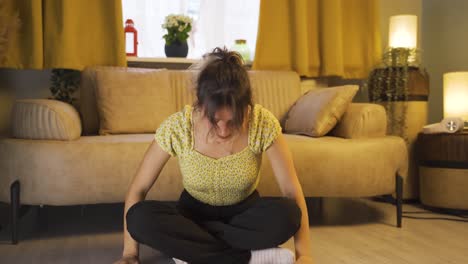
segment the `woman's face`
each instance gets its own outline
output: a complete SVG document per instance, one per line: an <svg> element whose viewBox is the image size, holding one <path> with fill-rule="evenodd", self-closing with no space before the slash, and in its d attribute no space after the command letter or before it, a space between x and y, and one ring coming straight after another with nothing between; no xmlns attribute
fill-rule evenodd
<svg viewBox="0 0 468 264"><path fill-rule="evenodd" d="M215 112L215 121L217 125L216 134L219 138L224 139L228 139L233 136L233 129L231 123L232 125L233 115L232 110L227 107L224 107Z"/></svg>

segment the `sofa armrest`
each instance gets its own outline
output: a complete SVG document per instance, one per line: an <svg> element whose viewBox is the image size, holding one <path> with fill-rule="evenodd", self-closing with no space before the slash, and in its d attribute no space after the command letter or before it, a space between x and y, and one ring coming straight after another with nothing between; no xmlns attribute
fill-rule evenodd
<svg viewBox="0 0 468 264"><path fill-rule="evenodd" d="M353 138L376 137L385 136L387 128L387 120L385 108L381 105L369 103L352 103L349 107L333 130L328 135L346 138Z"/></svg>
<svg viewBox="0 0 468 264"><path fill-rule="evenodd" d="M12 112L12 135L14 138L31 139L66 140L74 140L80 137L82 128L79 114L72 105L57 100L39 99L22 99L15 101Z"/></svg>

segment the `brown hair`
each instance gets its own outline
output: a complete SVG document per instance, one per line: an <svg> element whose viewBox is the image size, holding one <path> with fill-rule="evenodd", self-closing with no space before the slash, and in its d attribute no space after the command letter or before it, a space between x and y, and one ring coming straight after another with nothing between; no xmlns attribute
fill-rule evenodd
<svg viewBox="0 0 468 264"><path fill-rule="evenodd" d="M210 53L204 54L201 68L195 82L196 97L197 99L194 105L196 109L204 108L204 114L216 130L217 124L215 118L215 114L220 108L227 107L232 111L233 115L232 123L230 124L233 129L238 130L242 127L248 107L253 107L251 87L247 71L244 67L243 59L239 53L222 48L217 47Z"/></svg>

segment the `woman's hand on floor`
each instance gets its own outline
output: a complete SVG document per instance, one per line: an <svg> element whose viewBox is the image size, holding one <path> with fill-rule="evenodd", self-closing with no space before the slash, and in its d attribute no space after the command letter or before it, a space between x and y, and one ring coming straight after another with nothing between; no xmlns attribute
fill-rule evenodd
<svg viewBox="0 0 468 264"><path fill-rule="evenodd" d="M303 256L299 257L296 261L295 264L313 264L315 263L312 258L313 257L307 256Z"/></svg>
<svg viewBox="0 0 468 264"><path fill-rule="evenodd" d="M124 256L119 260L113 263L114 264L138 264L140 263L138 257L139 256L131 255L128 255Z"/></svg>

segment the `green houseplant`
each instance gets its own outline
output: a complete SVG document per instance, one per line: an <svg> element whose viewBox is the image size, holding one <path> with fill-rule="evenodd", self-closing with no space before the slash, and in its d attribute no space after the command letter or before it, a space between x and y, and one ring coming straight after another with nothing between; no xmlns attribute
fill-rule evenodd
<svg viewBox="0 0 468 264"><path fill-rule="evenodd" d="M428 79L427 74L424 70L420 68L418 49L402 48L391 48L383 53L382 63L371 71L366 84L368 89L369 101L382 104L386 109L388 125L388 134L402 136L408 143L407 127L408 129L407 116L408 101L419 100L421 96L427 101L427 92L424 88L424 79Z"/></svg>
<svg viewBox="0 0 468 264"><path fill-rule="evenodd" d="M167 57L186 57L188 53L188 46L187 41L189 34L192 29L192 25L193 21L190 17L183 15L176 15L173 14L166 16L164 23L162 24L162 28L167 30L167 33L163 37L165 40L165 52Z"/></svg>
<svg viewBox="0 0 468 264"><path fill-rule="evenodd" d="M74 96L80 86L81 72L77 70L65 69L53 69L51 75L51 79L50 77L51 83L50 90L53 97L50 99L53 99L68 103L78 108L77 103L77 98Z"/></svg>
<svg viewBox="0 0 468 264"><path fill-rule="evenodd" d="M418 163L416 147L417 138L423 127L427 124L429 88L429 77L426 71L420 64L420 51L417 47L417 30L418 20L417 16L409 14L390 16L389 25L389 36L388 47L384 53L380 64L371 71L367 83L369 101L381 105L385 108L387 116L387 134L401 137L406 141L408 156L408 172L404 182L404 199L417 199L419 195L419 186Z"/></svg>

